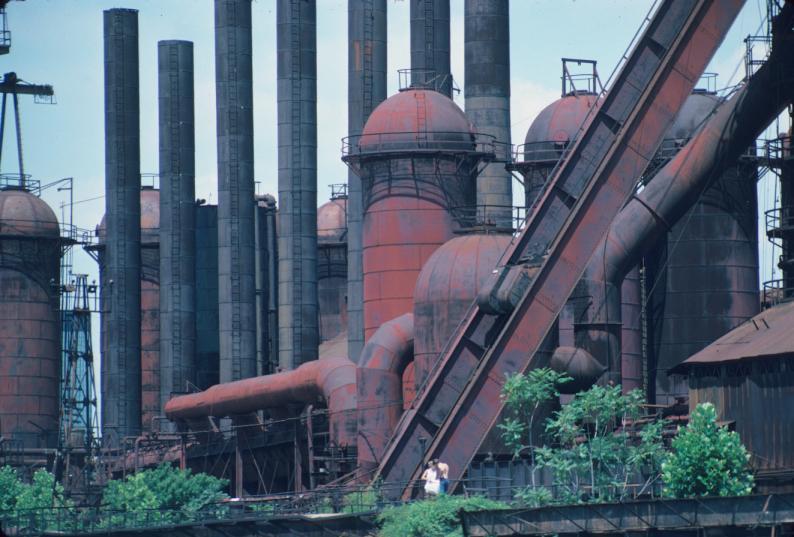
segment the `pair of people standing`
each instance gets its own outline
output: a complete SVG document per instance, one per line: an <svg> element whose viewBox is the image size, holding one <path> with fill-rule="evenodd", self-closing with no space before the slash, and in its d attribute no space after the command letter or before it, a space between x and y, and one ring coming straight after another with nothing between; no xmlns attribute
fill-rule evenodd
<svg viewBox="0 0 794 537"><path fill-rule="evenodd" d="M437 458L429 462L421 478L424 482L424 490L426 496L434 496L447 493L449 481L448 479L449 471L449 467L447 463L440 462Z"/></svg>

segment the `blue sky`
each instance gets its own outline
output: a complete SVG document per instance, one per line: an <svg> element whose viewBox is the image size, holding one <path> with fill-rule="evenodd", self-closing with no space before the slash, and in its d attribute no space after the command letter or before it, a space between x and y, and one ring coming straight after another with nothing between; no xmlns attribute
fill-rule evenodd
<svg viewBox="0 0 794 537"><path fill-rule="evenodd" d="M216 169L213 34L212 0L30 0L10 3L8 11L13 40L11 54L0 57L0 72L15 71L28 82L53 84L58 102L53 106L33 104L32 98L22 99L23 136L26 170L43 183L62 177L75 177L75 200L89 200L104 195L102 11L115 6L139 9L142 153L142 172L157 172L156 42L163 39L186 39L195 42L197 196L216 202ZM514 142L521 141L532 119L545 106L560 96L560 57L579 57L597 60L602 79L606 81L652 4L646 0L511 0L512 121ZM340 160L340 139L346 134L347 0L318 0L318 203L322 203L330 193L327 185L346 181L347 170ZM253 1L254 53L255 171L259 192L276 192L276 177L275 0ZM737 82L743 75L744 37L757 31L765 9L763 0L749 0L708 70L719 73L719 87ZM388 52L389 94L397 90L397 69L409 67L409 1L388 0ZM461 86L463 79L463 0L452 0L452 71ZM75 225L93 230L104 211L104 199L98 198L75 205ZM15 173L13 130L8 130L0 171ZM96 274L94 265L85 255L77 253L75 271ZM60 206L66 195L49 190L43 196L60 215ZM762 249L763 279L768 279L773 254L768 248ZM761 183L762 208L767 208L774 191L770 185ZM454 98L462 108L464 100L462 93Z"/></svg>

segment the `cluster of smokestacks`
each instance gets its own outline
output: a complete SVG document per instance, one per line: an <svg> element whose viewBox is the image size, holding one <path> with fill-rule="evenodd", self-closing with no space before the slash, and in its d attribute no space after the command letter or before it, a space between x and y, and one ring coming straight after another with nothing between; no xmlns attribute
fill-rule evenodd
<svg viewBox="0 0 794 537"><path fill-rule="evenodd" d="M103 362L103 428L122 437L141 433L140 246L140 150L137 11L124 8L105 11L106 219L106 278L109 283L103 297L107 344ZM278 177L279 190L278 283L278 365L284 371L318 358L317 245L316 0L277 0ZM215 0L215 49L217 106L219 377L221 383L252 377L266 368L257 363L257 320L253 127L252 20L250 0ZM160 274L160 406L196 381L195 156L192 42L163 40L158 47L161 209ZM471 119L501 142L509 143L509 53L507 45L507 0L466 0L467 100ZM349 0L349 134L359 135L372 110L386 98L386 0ZM451 96L449 0L411 0L411 66L417 85L432 82L438 91ZM349 174L348 235L348 327L349 357L357 362L364 342L361 239L362 207L360 178ZM481 185L478 204L510 206L510 177L496 164ZM484 57L495 69L477 65Z"/></svg>

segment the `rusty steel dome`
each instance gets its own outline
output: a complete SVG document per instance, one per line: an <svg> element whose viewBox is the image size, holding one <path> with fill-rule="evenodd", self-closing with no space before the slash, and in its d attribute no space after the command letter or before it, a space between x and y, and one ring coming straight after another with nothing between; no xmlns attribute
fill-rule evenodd
<svg viewBox="0 0 794 537"><path fill-rule="evenodd" d="M565 96L552 103L542 110L530 126L525 137L525 160L530 160L532 155L528 152L533 148L557 149L566 146L574 139L579 128L582 124L591 108L597 99L597 95L590 93L573 93Z"/></svg>
<svg viewBox="0 0 794 537"><path fill-rule="evenodd" d="M510 234L484 233L476 233L458 236L446 242L429 257L418 276L414 292L414 373L417 380L424 379L433 366L434 361L476 297L479 290L498 262L511 240Z"/></svg>
<svg viewBox="0 0 794 537"><path fill-rule="evenodd" d="M715 109L720 100L718 96L712 93L697 90L688 97L665 136L665 141L670 140L679 140L691 138L698 129Z"/></svg>
<svg viewBox="0 0 794 537"><path fill-rule="evenodd" d="M374 153L394 151L411 151L419 149L448 150L453 151L474 151L476 147L473 127L464 113L451 99L436 91L425 88L411 88L399 92L381 103L371 114L357 143L360 153Z"/></svg>
<svg viewBox="0 0 794 537"><path fill-rule="evenodd" d="M317 213L317 231L319 243L344 243L347 239L347 198L343 197L338 197L330 200L318 208Z"/></svg>
<svg viewBox="0 0 794 537"><path fill-rule="evenodd" d="M0 192L0 235L9 236L39 237L57 239L60 234L58 221L54 212L47 203L36 196L24 190L18 189L7 189Z"/></svg>
<svg viewBox="0 0 794 537"><path fill-rule="evenodd" d="M0 380L0 436L19 442L23 448L53 448L57 440L61 336L58 308L60 241L59 225L54 212L44 201L24 190L8 189L0 192Z"/></svg>

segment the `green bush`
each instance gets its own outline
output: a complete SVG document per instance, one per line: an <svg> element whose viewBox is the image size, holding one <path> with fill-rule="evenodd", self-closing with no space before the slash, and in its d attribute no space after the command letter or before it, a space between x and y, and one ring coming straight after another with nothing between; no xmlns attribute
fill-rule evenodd
<svg viewBox="0 0 794 537"><path fill-rule="evenodd" d="M154 469L141 471L128 476L123 480L113 480L108 483L103 494L103 511L112 513L107 522L111 527L176 523L217 515L218 507L214 504L228 497L223 491L229 482L203 473L192 474L190 470L181 470L164 464Z"/></svg>
<svg viewBox="0 0 794 537"><path fill-rule="evenodd" d="M64 521L74 514L72 502L65 497L63 487L60 483L56 483L54 475L44 469L40 469L35 472L30 483L23 483L16 470L8 466L3 466L0 470L0 520L7 519L1 526L13 527L18 530L41 531L52 529L60 529L59 525L64 525Z"/></svg>
<svg viewBox="0 0 794 537"><path fill-rule="evenodd" d="M665 495L680 498L715 495L720 496L735 496L751 494L754 482L753 476L749 468L750 456L742 444L738 434L718 425L716 411L712 403L704 403L698 405L691 414L689 424L679 431L672 443L672 452L666 456L662 466L662 474Z"/></svg>
<svg viewBox="0 0 794 537"><path fill-rule="evenodd" d="M380 525L379 537L454 537L462 535L459 516L460 511L474 511L478 510L508 508L506 504L481 497L474 497L466 498L459 496L442 495L433 499L415 502L384 510L377 518Z"/></svg>

